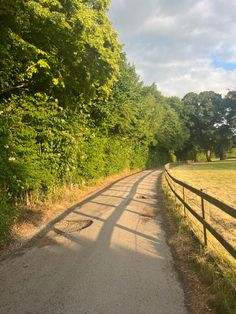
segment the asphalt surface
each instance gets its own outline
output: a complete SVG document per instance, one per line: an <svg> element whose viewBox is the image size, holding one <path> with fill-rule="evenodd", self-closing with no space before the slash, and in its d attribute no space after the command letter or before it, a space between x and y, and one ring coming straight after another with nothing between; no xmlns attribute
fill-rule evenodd
<svg viewBox="0 0 236 314"><path fill-rule="evenodd" d="M68 210L50 223L24 248L0 262L0 313L30 313L81 313L85 314L96 313L105 314L109 313L120 314L138 313L149 314L183 314L187 313L184 303L184 293L173 266L172 256L166 241L159 210L158 197L156 186L161 171L145 171L125 178L96 193L81 203ZM86 225L90 226L81 230Z"/></svg>

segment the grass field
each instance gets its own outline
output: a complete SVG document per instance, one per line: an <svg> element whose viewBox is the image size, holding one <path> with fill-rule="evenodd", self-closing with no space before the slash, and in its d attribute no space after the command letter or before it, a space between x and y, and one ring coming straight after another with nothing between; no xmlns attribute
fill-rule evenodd
<svg viewBox="0 0 236 314"><path fill-rule="evenodd" d="M179 166L171 169L171 173L177 178L197 188L202 189L207 193L224 202L236 208L236 160L229 160L227 161L219 162L203 163L199 163L184 165Z"/></svg>
<svg viewBox="0 0 236 314"><path fill-rule="evenodd" d="M171 168L170 173L176 178L187 183L192 186L198 189L203 189L203 191L219 200L220 200L236 209L236 160L221 161L217 161L209 163L200 163L181 165ZM235 219L213 205L205 201L205 211L206 221L228 241L232 245L236 248L236 219ZM193 193L185 189L185 198L188 204L201 216L202 214L200 197ZM211 248L213 252L221 253L225 254L225 250L221 246L218 241L207 232L209 248ZM188 212L188 217L192 224L192 228L201 240L203 239L202 225ZM183 188L176 184L173 186L177 192L182 196L183 194Z"/></svg>
<svg viewBox="0 0 236 314"><path fill-rule="evenodd" d="M236 314L236 261L207 230L207 247L204 248L195 241L197 237L203 245L204 244L203 227L191 213L184 209L183 205L175 198L163 176L162 187L168 201L168 213L177 226L176 242L181 249L179 249L182 255L187 256L187 259L193 268L212 294L212 298L209 302L210 307L214 313L221 314ZM200 163L185 165L180 165L169 170L173 176L199 189L203 188L207 193L212 195L216 198L235 206L236 196L236 160L229 162ZM236 248L236 220L212 205L205 201L205 213L207 222L230 243ZM171 179L170 183L176 192L182 197L184 196L185 201L201 216L202 214L200 197L174 183Z"/></svg>

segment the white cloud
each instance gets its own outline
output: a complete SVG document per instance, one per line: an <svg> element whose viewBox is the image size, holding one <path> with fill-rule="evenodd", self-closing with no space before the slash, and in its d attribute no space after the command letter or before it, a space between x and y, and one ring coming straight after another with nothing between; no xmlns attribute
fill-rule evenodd
<svg viewBox="0 0 236 314"><path fill-rule="evenodd" d="M125 48L129 61L135 64L138 72L146 84L156 82L161 91L165 94L182 96L190 91L214 90L220 92L230 89L236 88L236 69L232 67L227 67L226 63L236 63L236 46L235 42L236 32L236 3L223 0L180 0L175 2L171 0L112 0L110 14L111 19L120 36L121 42L125 44Z"/></svg>

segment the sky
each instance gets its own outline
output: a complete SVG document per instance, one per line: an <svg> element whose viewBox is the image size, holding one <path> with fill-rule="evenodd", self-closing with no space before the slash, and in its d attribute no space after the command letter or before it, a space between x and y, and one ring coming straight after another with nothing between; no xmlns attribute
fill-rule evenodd
<svg viewBox="0 0 236 314"><path fill-rule="evenodd" d="M120 42L124 45L123 49L126 53L129 62L135 65L137 72L146 85L156 83L159 90L166 96L177 96L182 97L190 91L199 92L206 90L212 90L216 92L225 94L228 90L236 89L236 0L112 0L110 9L109 16L119 36Z"/></svg>

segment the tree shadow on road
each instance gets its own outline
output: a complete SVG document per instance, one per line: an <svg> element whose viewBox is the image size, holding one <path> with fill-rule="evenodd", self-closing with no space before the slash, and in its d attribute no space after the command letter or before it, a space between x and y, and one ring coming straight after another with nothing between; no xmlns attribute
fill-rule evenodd
<svg viewBox="0 0 236 314"><path fill-rule="evenodd" d="M106 193L112 187L119 193L119 188L114 183L69 209L52 221L32 240L22 249L25 254L14 259L12 264L7 264L7 260L2 264L5 269L1 279L5 286L0 292L5 303L4 308L6 313L27 313L80 313L159 313L163 314L176 313L182 314L186 312L183 306L183 294L173 271L171 255L165 241L164 231L159 226L160 220L158 206L158 198L141 199L139 195L149 196L153 195L156 188L157 178L155 171L146 171L128 177L122 180L127 186L127 190L121 189L121 197L115 197L110 193ZM91 227L81 232L70 233L60 229L60 224L66 219L74 219L75 217L91 219L95 222ZM145 210L151 212L150 217L144 217ZM49 242L50 237L56 242ZM152 229L146 227L148 222ZM92 211L88 210L93 203ZM126 193L127 197L123 197L122 193ZM135 249L132 245L135 240ZM12 272L11 276L6 272ZM92 238L93 233L97 236Z"/></svg>

